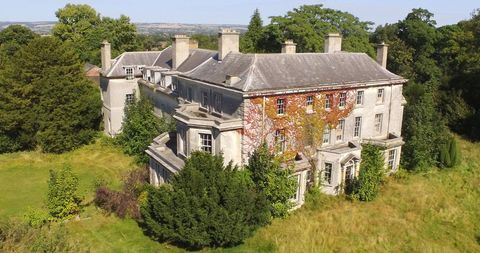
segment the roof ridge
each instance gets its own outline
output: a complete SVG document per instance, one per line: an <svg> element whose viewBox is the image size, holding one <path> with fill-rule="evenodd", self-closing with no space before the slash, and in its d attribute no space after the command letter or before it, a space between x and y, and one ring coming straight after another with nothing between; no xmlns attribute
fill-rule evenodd
<svg viewBox="0 0 480 253"><path fill-rule="evenodd" d="M123 53L117 57L115 62L110 68L107 73L106 77L107 77L111 76L113 71L122 60L125 54Z"/></svg>
<svg viewBox="0 0 480 253"><path fill-rule="evenodd" d="M256 67L257 58L256 54L253 54L253 59L252 63L248 69L243 73L247 72L247 78L245 81L245 83L243 89L245 91L249 89L252 84L253 80L252 82L253 76L253 72L255 71Z"/></svg>

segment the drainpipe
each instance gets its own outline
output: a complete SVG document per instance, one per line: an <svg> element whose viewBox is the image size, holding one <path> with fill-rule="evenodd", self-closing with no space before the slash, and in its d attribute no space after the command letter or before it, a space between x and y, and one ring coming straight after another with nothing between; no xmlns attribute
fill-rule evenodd
<svg viewBox="0 0 480 253"><path fill-rule="evenodd" d="M389 110L387 126L387 138L388 140L388 136L390 132L390 124L391 116L392 106L393 90L393 84L391 84L390 87L390 93Z"/></svg>

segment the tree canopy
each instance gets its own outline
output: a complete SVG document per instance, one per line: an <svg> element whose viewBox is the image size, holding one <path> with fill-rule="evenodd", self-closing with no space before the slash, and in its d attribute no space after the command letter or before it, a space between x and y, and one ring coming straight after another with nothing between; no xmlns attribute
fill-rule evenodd
<svg viewBox="0 0 480 253"><path fill-rule="evenodd" d="M4 68L0 70L0 152L9 152L34 148L38 145L46 152L60 153L71 150L91 141L99 127L101 102L98 91L84 74L83 67L71 43L63 43L55 37L38 37L20 49L11 59L4 64Z"/></svg>
<svg viewBox="0 0 480 253"><path fill-rule="evenodd" d="M134 24L132 24L127 16L122 15L117 19L106 17L102 17L91 6L84 4L68 4L63 8L55 12L59 22L53 28L53 35L64 41L69 41L73 43L82 61L96 64L100 64L100 43L104 40L108 40L112 45L112 56L114 57L125 51L132 51L140 49L140 44L137 39L136 28Z"/></svg>
<svg viewBox="0 0 480 253"><path fill-rule="evenodd" d="M11 25L1 31L0 32L0 51L4 51L5 54L9 56L13 56L18 49L23 46L28 44L34 38L39 36L28 28L24 26L20 25Z"/></svg>
<svg viewBox="0 0 480 253"><path fill-rule="evenodd" d="M370 55L374 55L374 50L369 41L369 29L372 24L371 22L360 21L360 19L349 13L323 7L323 5L304 5L289 11L285 16L277 16L271 17L271 23L265 27L264 33L260 41L260 51L267 52L279 52L281 47L281 43L288 39L292 39L297 45L297 52L322 52L324 49L324 37L329 33L335 32L343 35L343 48L345 51L360 52L364 52Z"/></svg>

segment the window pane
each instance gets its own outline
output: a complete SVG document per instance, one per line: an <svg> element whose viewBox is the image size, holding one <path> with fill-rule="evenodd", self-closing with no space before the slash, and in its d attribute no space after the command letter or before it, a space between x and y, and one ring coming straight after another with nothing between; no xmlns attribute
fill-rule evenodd
<svg viewBox="0 0 480 253"><path fill-rule="evenodd" d="M360 137L361 133L361 117L355 117L354 133L354 137Z"/></svg>
<svg viewBox="0 0 480 253"><path fill-rule="evenodd" d="M357 93L356 104L358 105L362 105L363 103L363 101L364 91L358 91Z"/></svg>
<svg viewBox="0 0 480 253"><path fill-rule="evenodd" d="M201 150L210 153L212 153L212 135L210 134L200 134L200 146Z"/></svg>
<svg viewBox="0 0 480 253"><path fill-rule="evenodd" d="M277 99L277 114L280 115L284 114L285 112L285 99Z"/></svg>
<svg viewBox="0 0 480 253"><path fill-rule="evenodd" d="M340 93L340 96L339 107L344 107L346 104L346 93Z"/></svg>
<svg viewBox="0 0 480 253"><path fill-rule="evenodd" d="M332 164L330 163L325 163L324 165L325 169L324 174L324 182L327 182L325 183L331 184L332 172Z"/></svg>
<svg viewBox="0 0 480 253"><path fill-rule="evenodd" d="M330 109L331 107L331 95L326 95L325 102L325 107L326 109Z"/></svg>

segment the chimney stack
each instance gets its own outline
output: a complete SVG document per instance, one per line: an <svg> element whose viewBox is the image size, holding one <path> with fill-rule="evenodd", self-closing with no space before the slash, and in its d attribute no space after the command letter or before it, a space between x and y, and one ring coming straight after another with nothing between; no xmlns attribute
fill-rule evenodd
<svg viewBox="0 0 480 253"><path fill-rule="evenodd" d="M383 42L377 45L377 60L378 64L379 64L384 68L386 68L387 64L387 63L388 45Z"/></svg>
<svg viewBox="0 0 480 253"><path fill-rule="evenodd" d="M282 45L282 49L281 53L284 54L295 54L296 52L296 43L293 42L293 40L286 40Z"/></svg>
<svg viewBox="0 0 480 253"><path fill-rule="evenodd" d="M329 53L340 52L342 47L342 36L338 33L329 33L329 34L325 36L325 40L324 51L325 53Z"/></svg>
<svg viewBox="0 0 480 253"><path fill-rule="evenodd" d="M231 52L238 53L239 51L239 32L229 29L222 29L219 33L219 41L218 39L219 47L219 51L218 60L222 61L225 57L225 56Z"/></svg>
<svg viewBox="0 0 480 253"><path fill-rule="evenodd" d="M188 57L190 52L189 51L190 48L189 37L185 35L174 35L173 39L172 37L173 42L172 47L172 69L177 69Z"/></svg>
<svg viewBox="0 0 480 253"><path fill-rule="evenodd" d="M110 69L111 65L111 45L108 41L104 40L101 44L101 62L102 68L101 68L104 72Z"/></svg>

